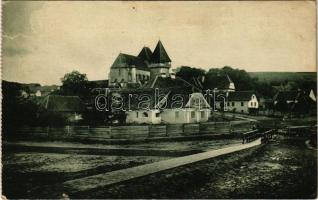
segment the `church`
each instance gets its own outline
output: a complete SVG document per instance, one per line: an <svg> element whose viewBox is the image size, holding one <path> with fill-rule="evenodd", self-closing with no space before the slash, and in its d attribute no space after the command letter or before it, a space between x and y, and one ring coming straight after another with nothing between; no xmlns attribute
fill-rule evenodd
<svg viewBox="0 0 318 200"><path fill-rule="evenodd" d="M158 75L160 76L169 77L170 75L169 71L171 67L171 60L168 55L161 41L159 40L153 52L151 50L149 47L143 47L138 56L128 55L129 54L120 53L115 60L111 67L109 75L109 85L113 87L129 88L133 88L141 86L148 82L149 80L154 78Z"/></svg>

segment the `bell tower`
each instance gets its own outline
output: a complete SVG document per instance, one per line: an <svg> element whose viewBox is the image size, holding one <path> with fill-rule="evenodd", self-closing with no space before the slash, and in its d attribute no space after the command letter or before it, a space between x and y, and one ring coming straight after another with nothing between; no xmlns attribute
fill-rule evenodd
<svg viewBox="0 0 318 200"><path fill-rule="evenodd" d="M160 76L163 75L166 77L170 76L169 71L171 67L171 60L168 55L161 41L159 40L154 51L151 56L149 67L150 71L150 75L152 79L153 78L158 75Z"/></svg>

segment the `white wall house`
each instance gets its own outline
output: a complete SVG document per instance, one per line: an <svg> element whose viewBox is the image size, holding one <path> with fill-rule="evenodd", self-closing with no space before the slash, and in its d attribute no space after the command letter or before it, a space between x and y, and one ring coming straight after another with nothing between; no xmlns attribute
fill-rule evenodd
<svg viewBox="0 0 318 200"><path fill-rule="evenodd" d="M205 122L209 120L211 110L209 109L202 109L202 110L191 108L187 108L183 109L165 109L161 114L162 123L170 124L187 123L194 123Z"/></svg>
<svg viewBox="0 0 318 200"><path fill-rule="evenodd" d="M210 107L210 106L202 94L203 93L193 93L184 107L180 109L181 108L168 108L163 110L161 114L161 117L162 123L172 124L177 123L195 123L204 122L208 121L211 112Z"/></svg>
<svg viewBox="0 0 318 200"><path fill-rule="evenodd" d="M126 119L126 123L136 123L141 124L145 123L150 124L157 124L161 123L161 120L160 111L156 109L152 109L154 110L136 110L128 111L126 112L127 116Z"/></svg>
<svg viewBox="0 0 318 200"><path fill-rule="evenodd" d="M230 92L225 95L225 104L223 99L217 99L216 102L216 107L218 110L222 110L227 111L239 113L256 113L259 108L259 103L258 99L253 91L238 91L236 92Z"/></svg>

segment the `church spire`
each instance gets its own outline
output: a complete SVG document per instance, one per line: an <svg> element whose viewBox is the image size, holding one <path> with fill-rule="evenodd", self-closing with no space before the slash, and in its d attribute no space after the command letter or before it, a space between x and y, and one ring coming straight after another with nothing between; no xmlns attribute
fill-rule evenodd
<svg viewBox="0 0 318 200"><path fill-rule="evenodd" d="M159 40L153 53L151 57L151 62L154 63L167 63L171 62L171 60L168 55L164 47L163 46L161 41Z"/></svg>

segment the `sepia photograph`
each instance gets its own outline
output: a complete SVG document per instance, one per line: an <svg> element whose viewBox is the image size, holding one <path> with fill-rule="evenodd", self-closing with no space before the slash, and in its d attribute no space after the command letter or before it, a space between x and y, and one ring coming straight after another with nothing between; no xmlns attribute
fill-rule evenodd
<svg viewBox="0 0 318 200"><path fill-rule="evenodd" d="M317 199L317 1L122 1L10 1L1 1L2 22L1 65L1 163L1 199Z"/></svg>

